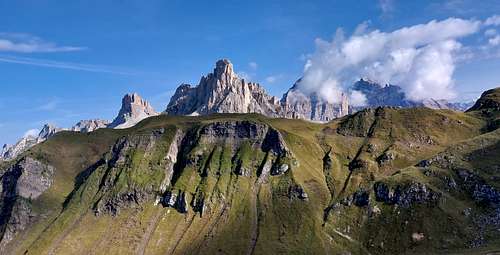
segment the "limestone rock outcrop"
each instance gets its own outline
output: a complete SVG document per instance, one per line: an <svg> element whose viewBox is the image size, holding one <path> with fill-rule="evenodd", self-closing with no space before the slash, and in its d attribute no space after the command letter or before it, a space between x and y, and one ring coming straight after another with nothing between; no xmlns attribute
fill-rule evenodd
<svg viewBox="0 0 500 255"><path fill-rule="evenodd" d="M176 91L167 107L165 113L173 115L204 115L214 113L259 113L268 116L276 117L279 116L280 106L278 98L268 95L264 89L259 84L246 81L238 76L233 70L233 66L229 60L225 59L217 61L214 71L206 76L202 77L199 83L196 87L186 84L181 85Z"/></svg>
<svg viewBox="0 0 500 255"><path fill-rule="evenodd" d="M29 157L21 159L7 169L0 170L0 237L0 250L2 250L2 246L11 241L18 232L26 228L36 213L32 211L31 200L37 198L52 185L54 173L54 167Z"/></svg>
<svg viewBox="0 0 500 255"><path fill-rule="evenodd" d="M71 131L86 133L94 131L101 128L105 128L110 124L109 121L105 120L97 119L91 119L89 120L82 120L75 124L71 129Z"/></svg>
<svg viewBox="0 0 500 255"><path fill-rule="evenodd" d="M429 98L419 101L413 101L406 98L406 96L401 87L394 85L388 84L384 86L375 82L365 79L361 79L354 83L351 89L362 93L366 96L367 101L366 106L360 107L355 107L354 111L362 109L366 107L391 106L402 107L425 107L433 109L449 109L461 111L464 111L472 106L472 102L450 102L446 100Z"/></svg>
<svg viewBox="0 0 500 255"><path fill-rule="evenodd" d="M343 93L340 104L333 104L326 101L315 93L307 95L298 88L299 79L283 96L281 100L282 110L280 115L285 118L304 119L314 121L327 122L333 119L349 114L349 104L347 96Z"/></svg>
<svg viewBox="0 0 500 255"><path fill-rule="evenodd" d="M35 145L40 143L46 140L58 132L64 129L58 128L51 124L45 124L37 136L29 135L24 136L15 144L11 145L5 144L0 152L0 161L12 160Z"/></svg>
<svg viewBox="0 0 500 255"><path fill-rule="evenodd" d="M119 129L128 128L133 126L142 120L148 117L154 116L158 114L153 108L148 101L143 99L136 93L131 93L124 96L122 100L122 105L120 110L117 116L113 121L108 127L113 128Z"/></svg>
<svg viewBox="0 0 500 255"><path fill-rule="evenodd" d="M237 76L233 69L233 66L229 60L225 59L217 61L215 70L202 78L196 87L186 84L179 86L167 107L165 113L173 115L204 115L214 113L259 113L271 117L297 118L316 121L328 121L348 114L348 104L346 96L343 103L339 105L330 104L322 100L316 95L306 95L299 91L296 86L292 87L284 96L281 100L276 97L270 95L257 83L249 82Z"/></svg>

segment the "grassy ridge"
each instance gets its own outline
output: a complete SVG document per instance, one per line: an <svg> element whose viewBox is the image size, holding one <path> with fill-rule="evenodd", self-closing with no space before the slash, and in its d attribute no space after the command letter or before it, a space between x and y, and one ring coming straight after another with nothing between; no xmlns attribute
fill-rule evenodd
<svg viewBox="0 0 500 255"><path fill-rule="evenodd" d="M222 114L200 117L182 117L160 116L147 119L127 130L101 130L88 134L65 132L30 150L28 154L52 165L57 169L54 185L32 205L42 216L8 247L12 253L100 254L128 254L144 252L148 254L216 254L336 253L349 250L354 253L455 252L466 248L466 243L479 230L460 212L467 208L481 210L464 191L449 191L443 183L443 176L458 178L451 168L433 167L435 175L424 175L424 170L414 167L417 163L443 153L463 158L477 154L483 144L490 144L490 153L477 155L474 159L455 166L475 170L482 178L491 180L496 174L491 166L500 165L494 153L498 151L498 132L484 133L489 120L475 112L463 113L443 110L378 108L367 110L322 125L299 120L271 119L255 114ZM248 121L272 127L280 132L293 155L293 159L280 159L257 148L252 140L244 140L236 144L225 141L206 143L197 142L178 158L174 174L175 180L169 190L185 192L190 208L185 215L172 208L155 205L156 192L164 176L165 156L177 129L187 133L211 123ZM383 181L394 187L414 182L425 184L445 198L436 206L416 205L407 210L375 201L374 193L370 192L370 206L341 205L359 190L372 191L376 181ZM132 206L122 207L116 215L94 213L97 206L115 201L120 195L141 192L152 195ZM124 161L117 165L110 164L108 153L113 145L123 137L140 145L124 150ZM262 182L261 171L266 164L290 165L290 170L281 175L270 176ZM79 186L76 177L102 158L108 158L107 163L95 166ZM294 198L290 192L295 185L302 187L307 194L307 201ZM203 215L193 210L193 201L204 201ZM165 132L153 143L145 138L160 129ZM424 242L414 242L412 233L425 233ZM375 205L380 211L377 217L372 216ZM492 240L497 236L489 231L486 237ZM498 182L491 182L493 186L498 188ZM71 198L62 206L71 192Z"/></svg>

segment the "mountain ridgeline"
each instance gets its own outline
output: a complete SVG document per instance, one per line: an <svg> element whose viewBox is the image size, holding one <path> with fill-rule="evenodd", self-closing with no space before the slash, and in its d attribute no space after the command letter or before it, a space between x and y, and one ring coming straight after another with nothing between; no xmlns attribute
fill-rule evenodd
<svg viewBox="0 0 500 255"><path fill-rule="evenodd" d="M271 118L258 114L214 114L203 116L185 116L161 115L150 117L127 129L99 129L89 133L60 131L10 161L0 162L1 185L0 210L0 254L317 254L486 253L500 249L500 128L500 87L486 92L468 112L422 108L381 107L365 109L326 123L318 123L295 119ZM199 84L222 85L214 77L234 80L226 66ZM189 109L201 114L211 110L191 101ZM211 108L237 106L226 101L214 104ZM260 101L247 93L246 107ZM188 97L203 89L186 87ZM255 85L241 81L242 90ZM171 111L185 109L169 105ZM179 95L177 102L189 102ZM234 98L229 90L227 98Z"/></svg>
<svg viewBox="0 0 500 255"><path fill-rule="evenodd" d="M308 120L319 122L326 122L369 107L387 106L406 107L426 107L434 109L451 109L463 111L472 105L465 103L450 103L444 100L427 99L422 101L409 101L400 87L393 85L383 86L379 84L362 79L353 84L350 90L359 92L366 96L366 104L362 106L356 106L350 105L347 94L342 94L339 103L331 103L324 99L317 92L309 93L303 92L300 87L301 78L285 93L281 99L269 95L259 84L246 81L238 76L234 71L232 63L226 59L218 60L212 73L202 77L198 85L194 87L188 84L183 84L177 88L164 113L171 115L190 115L195 116L216 113L258 113L270 117L277 117Z"/></svg>
<svg viewBox="0 0 500 255"><path fill-rule="evenodd" d="M238 77L234 71L232 63L228 59L218 60L213 72L201 78L199 84L195 87L185 84L181 85L176 91L167 107L165 113L171 115L190 115L195 116L216 113L257 113L272 117L298 118L315 121L328 121L348 114L348 107L347 98L343 97L343 103L338 105L329 103L319 98L316 94L310 95L306 95L298 90L295 85L287 92L281 100L273 96L268 95L266 91L259 84L246 81Z"/></svg>
<svg viewBox="0 0 500 255"><path fill-rule="evenodd" d="M217 113L258 113L270 117L301 119L317 122L326 122L366 108L382 106L409 107L426 107L434 109L450 109L464 111L473 105L469 103L450 103L444 100L427 99L422 101L415 101L407 100L404 93L400 87L393 85L382 86L376 83L362 79L354 84L350 89L366 96L366 104L362 106L354 106L349 104L349 99L346 93L342 94L340 103L330 103L317 93L304 93L300 87L301 78L285 93L281 99L267 94L264 88L257 83L245 81L234 72L232 63L225 58L216 62L216 66L213 72L202 77L198 85L194 87L188 84L183 84L178 87L163 114L172 115L185 115L196 116ZM122 129L131 127L146 118L158 115L149 102L142 98L136 93L129 93L123 97L122 104L117 116L111 121L99 119L81 120L68 130L86 133L102 128ZM4 145L0 153L0 161L10 160L47 138L41 139L32 136L22 138L14 145ZM68 129L62 128L57 128L46 123L45 127L50 125L56 132Z"/></svg>

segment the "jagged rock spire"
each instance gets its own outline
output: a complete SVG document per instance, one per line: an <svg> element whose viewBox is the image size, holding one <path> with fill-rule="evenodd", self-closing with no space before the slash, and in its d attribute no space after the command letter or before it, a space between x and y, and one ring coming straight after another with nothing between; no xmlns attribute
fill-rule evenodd
<svg viewBox="0 0 500 255"><path fill-rule="evenodd" d="M233 70L233 66L231 62L227 59L221 59L216 62L216 67L214 70L214 74L216 78L220 80L225 78L232 77L236 76Z"/></svg>
<svg viewBox="0 0 500 255"><path fill-rule="evenodd" d="M129 93L124 96L122 100L122 105L120 110L117 116L109 126L111 128L127 128L133 126L142 120L148 117L157 115L158 114L153 108L150 103L143 99L136 93Z"/></svg>
<svg viewBox="0 0 500 255"><path fill-rule="evenodd" d="M268 95L264 89L259 84L248 82L238 77L234 71L233 66L228 59L221 59L216 62L213 72L201 78L198 86L194 87L184 84L177 89L166 109L166 114L179 115L201 115L215 113L260 113L269 116L275 117L279 106L279 100L275 97Z"/></svg>

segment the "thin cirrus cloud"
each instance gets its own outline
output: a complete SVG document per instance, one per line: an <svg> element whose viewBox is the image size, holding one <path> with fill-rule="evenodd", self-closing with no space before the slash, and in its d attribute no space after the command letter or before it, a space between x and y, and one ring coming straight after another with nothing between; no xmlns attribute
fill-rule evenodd
<svg viewBox="0 0 500 255"><path fill-rule="evenodd" d="M4 52L27 53L42 53L65 52L80 51L88 49L86 47L64 46L60 46L55 43L47 41L35 36L27 34L19 33L0 33L0 51Z"/></svg>
<svg viewBox="0 0 500 255"><path fill-rule="evenodd" d="M66 52L70 52L86 50L86 47L65 46L61 46L32 35L23 33L0 33L0 52L19 53L43 53ZM72 70L94 72L127 75L133 75L138 74L135 72L115 67L85 64L70 62L65 62L43 59L27 57L23 57L8 55L0 55L0 62L15 64L27 65L51 68L66 69Z"/></svg>
<svg viewBox="0 0 500 255"><path fill-rule="evenodd" d="M59 103L59 100L57 99L52 99L47 102L43 104L36 108L37 110L48 111L52 111L56 109Z"/></svg>
<svg viewBox="0 0 500 255"><path fill-rule="evenodd" d="M265 82L270 84L275 83L282 79L283 77L283 75L282 74L278 74L276 75L272 75L268 76L265 78Z"/></svg>
<svg viewBox="0 0 500 255"><path fill-rule="evenodd" d="M393 11L394 9L394 4L393 0L379 0L379 7L384 15L385 15Z"/></svg>
<svg viewBox="0 0 500 255"><path fill-rule="evenodd" d="M257 71L258 65L257 63L252 61L253 62L249 62L248 65L251 69L255 71L256 69Z"/></svg>
<svg viewBox="0 0 500 255"><path fill-rule="evenodd" d="M467 49L481 48L476 45L468 45L464 47L460 41L464 38L477 34L483 29L487 30L500 23L498 16L494 16L484 21L469 19L450 18L439 21L434 20L427 23L402 28L388 32L378 30L368 31L364 29L357 29L352 35L346 36L342 29L338 29L335 38L331 41L316 39L316 51L308 57L304 70L303 80L298 84L300 89L309 93L318 92L326 100L333 103L339 102L342 93L349 92L350 86L356 79L367 78L382 84L396 84L402 87L408 99L417 101L429 98L440 99L453 99L456 95L453 76L455 68ZM496 37L489 39L489 45L497 45ZM357 99L363 99L358 94ZM494 34L490 31L486 34Z"/></svg>
<svg viewBox="0 0 500 255"><path fill-rule="evenodd" d="M95 65L90 65L71 62L65 62L42 59L24 57L8 56L0 56L0 62L16 64L29 65L43 67L51 68L66 69L91 72L106 73L124 75L135 75L138 73L128 70L124 70L119 68L107 66Z"/></svg>

